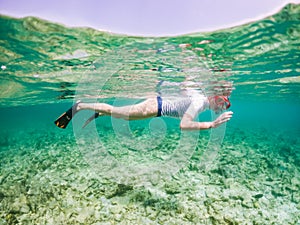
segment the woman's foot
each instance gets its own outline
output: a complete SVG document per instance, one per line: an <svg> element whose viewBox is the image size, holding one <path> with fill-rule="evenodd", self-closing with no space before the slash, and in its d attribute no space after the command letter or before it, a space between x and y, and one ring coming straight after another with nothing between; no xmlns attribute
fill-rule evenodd
<svg viewBox="0 0 300 225"><path fill-rule="evenodd" d="M86 121L82 127L83 128L84 128L93 120L97 118L102 115L104 114L98 113L97 112L95 113Z"/></svg>
<svg viewBox="0 0 300 225"><path fill-rule="evenodd" d="M65 129L75 114L79 111L79 107L78 106L80 102L81 101L77 101L70 109L65 112L54 122L56 126L60 128Z"/></svg>

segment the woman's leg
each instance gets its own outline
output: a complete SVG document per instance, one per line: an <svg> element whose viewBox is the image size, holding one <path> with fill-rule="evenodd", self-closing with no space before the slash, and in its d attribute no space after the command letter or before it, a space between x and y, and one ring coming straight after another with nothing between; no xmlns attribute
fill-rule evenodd
<svg viewBox="0 0 300 225"><path fill-rule="evenodd" d="M148 118L157 116L158 110L158 106L157 99L155 98L150 98L138 104L137 104L119 107L114 106L104 103L78 103L76 110L76 111L85 110L92 110L102 114L103 115L111 116L117 118L121 118L127 120L136 120Z"/></svg>
<svg viewBox="0 0 300 225"><path fill-rule="evenodd" d="M144 119L157 116L158 112L158 104L156 98L150 98L138 104L125 106L121 107L117 107L104 103L86 103L78 102L54 121L55 125L61 128L65 129L73 117L78 111L83 110L91 110L96 111L100 115L95 115L88 120L84 125L85 126L93 119L99 116L112 116L117 118L121 118L127 120L135 120Z"/></svg>

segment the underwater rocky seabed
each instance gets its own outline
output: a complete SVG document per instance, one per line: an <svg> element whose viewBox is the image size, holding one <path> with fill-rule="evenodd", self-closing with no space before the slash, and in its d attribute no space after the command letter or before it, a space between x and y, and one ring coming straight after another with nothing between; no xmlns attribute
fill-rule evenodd
<svg viewBox="0 0 300 225"><path fill-rule="evenodd" d="M299 138L286 137L284 130L273 135L264 128L244 130L236 127L227 128L226 136L212 168L204 169L200 166L201 155L208 141L209 132L204 133L199 139L197 147L189 162L177 173L170 178L162 179L146 187L142 186L119 183L109 179L101 179L85 161L71 133L60 134L56 132L21 131L15 137L2 135L1 139L0 212L0 224L298 224L300 220L300 172L300 152L296 149L300 142ZM162 144L167 148L174 148L174 143L180 139L178 131L167 133ZM111 142L115 151L124 151L123 143L117 143L112 131L107 130L104 139L107 143Z"/></svg>

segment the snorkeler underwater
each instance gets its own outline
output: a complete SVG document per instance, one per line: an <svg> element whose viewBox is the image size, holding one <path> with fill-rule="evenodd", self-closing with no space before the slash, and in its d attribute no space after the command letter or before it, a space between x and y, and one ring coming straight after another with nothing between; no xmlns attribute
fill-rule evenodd
<svg viewBox="0 0 300 225"><path fill-rule="evenodd" d="M207 32L158 37L132 36L102 31L90 28L66 26L34 17L17 18L1 15L0 96L0 224L281 224L300 224L300 160L299 41L299 4L288 4L278 12L268 17L241 25Z"/></svg>

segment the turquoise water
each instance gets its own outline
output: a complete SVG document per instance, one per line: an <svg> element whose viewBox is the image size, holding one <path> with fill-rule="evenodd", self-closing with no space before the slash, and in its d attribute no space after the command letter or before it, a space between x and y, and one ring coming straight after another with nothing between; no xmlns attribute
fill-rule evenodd
<svg viewBox="0 0 300 225"><path fill-rule="evenodd" d="M300 113L299 5L288 5L279 12L271 17L241 26L208 33L199 33L173 37L131 37L101 32L87 28L69 28L35 18L15 19L1 16L0 97L1 132L0 139L0 224L298 224L300 220L300 179L299 175L300 163ZM84 121L92 112L80 112L66 130L58 129L52 122L77 99L89 102L106 102L117 105L132 103L156 94L178 96L183 88L195 88L192 84L208 93L217 85L225 81L232 82L234 89L230 97L234 118L224 127L211 131L191 132L180 132L178 119L159 118L128 122L109 118L100 118L84 129L80 129ZM200 120L211 120L213 116L209 111L200 115Z"/></svg>

